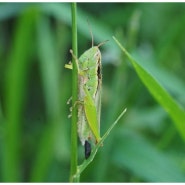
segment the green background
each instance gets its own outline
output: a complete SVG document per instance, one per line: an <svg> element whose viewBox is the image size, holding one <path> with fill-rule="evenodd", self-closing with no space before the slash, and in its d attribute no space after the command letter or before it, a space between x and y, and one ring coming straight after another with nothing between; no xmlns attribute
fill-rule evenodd
<svg viewBox="0 0 185 185"><path fill-rule="evenodd" d="M185 107L185 75L184 71L185 67L185 3L77 3L78 41L78 50L79 56L86 50L91 47L91 38L87 21L88 20L93 33L95 45L108 39L107 43L101 47L103 71L101 131L102 136L124 108L128 108L126 113L100 149L94 160L81 175L81 181L86 182L185 182L185 151L184 142L169 115L155 100L139 78L134 70L112 38L113 34L118 39L141 65L158 80L180 106ZM68 118L70 105L65 104L71 95L71 71L64 68L65 64L71 60L70 50L72 46L71 31L71 11L69 3L1 3L0 8L0 165L0 181L27 182L68 182L70 170L70 137L71 119ZM84 148L79 144L78 160L80 164L84 159Z"/></svg>

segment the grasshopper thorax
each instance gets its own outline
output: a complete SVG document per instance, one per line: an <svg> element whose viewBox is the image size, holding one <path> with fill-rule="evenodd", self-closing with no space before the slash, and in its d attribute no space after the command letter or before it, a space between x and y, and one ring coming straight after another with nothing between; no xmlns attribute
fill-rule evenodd
<svg viewBox="0 0 185 185"><path fill-rule="evenodd" d="M96 46L94 46L86 51L80 56L79 61L79 67L83 74L84 85L86 85L92 97L96 97L95 96L97 90L98 84L98 80L100 75L101 61L101 53L98 47Z"/></svg>

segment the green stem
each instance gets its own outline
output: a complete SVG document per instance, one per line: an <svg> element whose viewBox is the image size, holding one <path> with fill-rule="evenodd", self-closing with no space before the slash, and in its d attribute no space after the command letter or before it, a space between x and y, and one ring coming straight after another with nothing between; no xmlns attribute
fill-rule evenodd
<svg viewBox="0 0 185 185"><path fill-rule="evenodd" d="M71 161L70 178L70 182L78 182L79 180L79 178L78 177L74 177L74 173L75 175L77 171L77 109L74 105L77 100L78 96L78 78L77 67L73 57L72 58L73 67L72 74L72 103L73 107L72 114L72 118L71 137ZM76 3L72 3L71 5L72 19L72 49L75 56L77 57L78 53L77 52L77 24L76 7L77 7Z"/></svg>

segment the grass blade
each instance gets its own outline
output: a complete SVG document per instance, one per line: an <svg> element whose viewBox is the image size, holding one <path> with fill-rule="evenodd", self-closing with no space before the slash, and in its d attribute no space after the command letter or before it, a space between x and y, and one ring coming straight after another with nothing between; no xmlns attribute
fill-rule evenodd
<svg viewBox="0 0 185 185"><path fill-rule="evenodd" d="M139 77L144 84L152 95L157 101L158 103L162 105L162 106L173 120L178 131L183 140L185 141L185 126L184 122L185 118L185 114L184 110L180 107L170 95L159 83L155 78L142 67L139 63L135 61L132 57L120 43L114 36L113 38L118 45L125 54L133 66Z"/></svg>

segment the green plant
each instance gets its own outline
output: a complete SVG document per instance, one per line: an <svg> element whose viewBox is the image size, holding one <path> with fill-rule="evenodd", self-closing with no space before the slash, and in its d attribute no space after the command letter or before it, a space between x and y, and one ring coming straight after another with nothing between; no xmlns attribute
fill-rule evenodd
<svg viewBox="0 0 185 185"><path fill-rule="evenodd" d="M119 122L104 143L103 147L99 147L97 153L94 151L88 160L84 160L84 147L77 143L78 139L76 131L75 139L70 139L71 134L71 119L68 119L69 105L65 104L72 94L73 82L71 72L63 67L72 58L69 52L72 47L72 38L71 3L0 3L0 164L0 182L69 182L70 173L71 157L75 157L74 174L78 168L81 182L185 182L184 136L185 78L184 68L185 16L185 4L180 3L77 3L78 9L76 16L78 23L76 29L78 33L78 57L91 45L91 40L86 19L91 24L95 45L106 40L110 40L101 48L102 58L102 71L103 81L102 85L101 136L105 133L119 113L123 106L127 107L127 113ZM121 50L112 38L113 34L129 53ZM71 148L71 142L75 142L76 150ZM89 164L92 156L93 162ZM72 155L72 149L76 154Z"/></svg>

